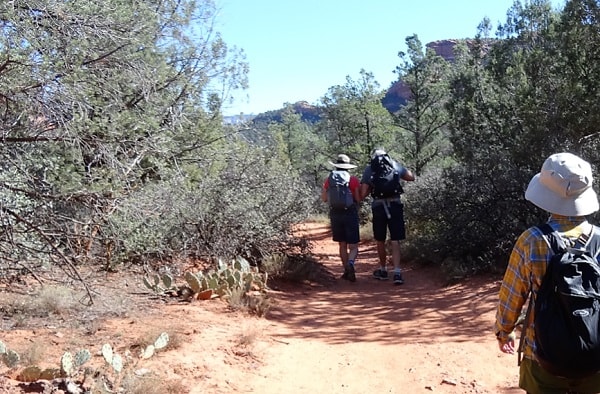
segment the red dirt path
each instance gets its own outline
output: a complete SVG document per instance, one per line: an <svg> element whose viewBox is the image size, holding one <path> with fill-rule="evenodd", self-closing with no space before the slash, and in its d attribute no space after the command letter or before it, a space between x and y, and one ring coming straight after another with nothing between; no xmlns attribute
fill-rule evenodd
<svg viewBox="0 0 600 394"><path fill-rule="evenodd" d="M516 357L500 353L492 333L495 303L500 282L487 278L475 278L447 287L434 269L404 265L405 285L395 286L389 281L378 281L370 278L377 262L374 243L361 243L357 266L357 281L352 283L339 279L341 268L337 254L337 244L331 241L327 223L307 223L300 229L313 243L313 253L331 274L331 278L320 284L287 285L271 292L272 306L264 319L228 310L227 306L218 300L187 303L148 303L148 296L132 286L133 280L113 276L112 281L129 280L127 299L141 299L125 315L96 322L95 329L47 324L36 329L4 330L1 338L9 347L23 351L37 341L47 342L46 357L48 364L56 366L62 352L83 347L96 350L105 342L112 343L117 351L124 352L142 336L166 330L181 343L179 347L158 353L152 359L139 361L130 370L150 372L150 378L177 383L182 393L256 393L264 394L299 393L339 393L350 394L373 393L519 393ZM0 380L0 393L42 392L25 390L34 386L20 384L6 377ZM12 375L3 365L0 374ZM125 287L113 282L113 291ZM93 361L102 360L96 352Z"/></svg>

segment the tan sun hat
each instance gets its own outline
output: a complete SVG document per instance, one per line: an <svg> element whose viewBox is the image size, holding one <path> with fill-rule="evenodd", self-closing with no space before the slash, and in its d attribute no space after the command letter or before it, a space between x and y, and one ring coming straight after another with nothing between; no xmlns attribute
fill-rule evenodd
<svg viewBox="0 0 600 394"><path fill-rule="evenodd" d="M590 164L572 153L558 153L552 155L543 163L541 171L532 178L525 193L525 198L540 208L551 213L566 216L583 216L591 214L599 209L598 197L592 187L593 178Z"/></svg>
<svg viewBox="0 0 600 394"><path fill-rule="evenodd" d="M342 169L352 169L357 167L356 165L352 164L350 164L350 159L347 155L343 154L339 154L335 163L330 161L329 160L329 164L337 168Z"/></svg>

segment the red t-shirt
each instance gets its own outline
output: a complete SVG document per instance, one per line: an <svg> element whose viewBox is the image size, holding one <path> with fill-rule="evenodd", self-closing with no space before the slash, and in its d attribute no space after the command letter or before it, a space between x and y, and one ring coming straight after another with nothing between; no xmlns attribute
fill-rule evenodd
<svg viewBox="0 0 600 394"><path fill-rule="evenodd" d="M360 186L360 181L357 176L352 175L350 179L349 186L349 188L353 195L354 195L356 189L357 190ZM325 181L323 186L325 190L327 190L329 186L329 177L327 177Z"/></svg>

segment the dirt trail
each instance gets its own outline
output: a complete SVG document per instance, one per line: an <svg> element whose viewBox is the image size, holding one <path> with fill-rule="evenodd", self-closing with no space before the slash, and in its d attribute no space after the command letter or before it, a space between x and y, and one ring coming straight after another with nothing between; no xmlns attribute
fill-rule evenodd
<svg viewBox="0 0 600 394"><path fill-rule="evenodd" d="M381 282L371 278L377 262L375 244L361 243L357 267L357 281L353 283L339 279L341 272L336 243L331 241L327 223L307 223L300 228L314 243L313 253L332 275L324 284L305 284L279 288L271 294L273 305L265 319L229 311L226 304L217 300L186 303L149 298L138 278L108 273L100 282L110 286L97 294L113 298L96 302L113 310L118 305L129 312L112 317L91 320L85 325L74 322L73 317L58 316L56 321L43 320L34 328L7 328L15 317L4 316L1 341L20 352L26 352L40 342L48 366L56 366L63 351L90 348L94 353L92 364L103 363L98 351L102 343L109 342L121 354L139 352L139 340L167 329L180 344L173 349L161 352L148 360L132 361L128 370L139 375L138 381L151 384L147 389L130 393L160 394L151 386L163 382L172 382L188 389L191 394L210 393L306 394L425 393L519 393L516 356L501 355L491 332L499 282L478 277L456 285L446 286L433 269L404 266L405 285L395 286L389 281ZM10 378L15 372L0 369L0 393L35 393L35 385L20 384Z"/></svg>
<svg viewBox="0 0 600 394"><path fill-rule="evenodd" d="M258 393L431 393L519 393L516 358L499 353L491 331L499 282L479 277L454 286L445 286L433 269L404 267L405 285L395 286L389 281L378 281L371 278L372 271L377 268L375 244L361 244L357 266L357 283L352 283L338 279L325 286L308 288L300 293L288 292L278 295L278 305L269 313L269 331L278 341L266 352L265 364L249 383L250 391ZM330 239L327 224L312 224L305 227L308 236L316 242L314 252L327 268L338 277L341 272L336 245Z"/></svg>

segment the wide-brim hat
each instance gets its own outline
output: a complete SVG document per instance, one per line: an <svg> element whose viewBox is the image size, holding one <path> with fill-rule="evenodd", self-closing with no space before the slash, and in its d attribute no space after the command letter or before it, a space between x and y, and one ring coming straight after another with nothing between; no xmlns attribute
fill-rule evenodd
<svg viewBox="0 0 600 394"><path fill-rule="evenodd" d="M335 163L329 160L329 164L337 168L342 169L352 169L357 167L356 165L352 164L350 164L350 159L347 155L343 154L339 154Z"/></svg>
<svg viewBox="0 0 600 394"><path fill-rule="evenodd" d="M525 198L546 211L552 213L565 216L586 216L599 210L598 196L592 187L593 179L591 166L588 162L571 153L558 153L552 155L543 163L541 171L532 178L525 193Z"/></svg>

